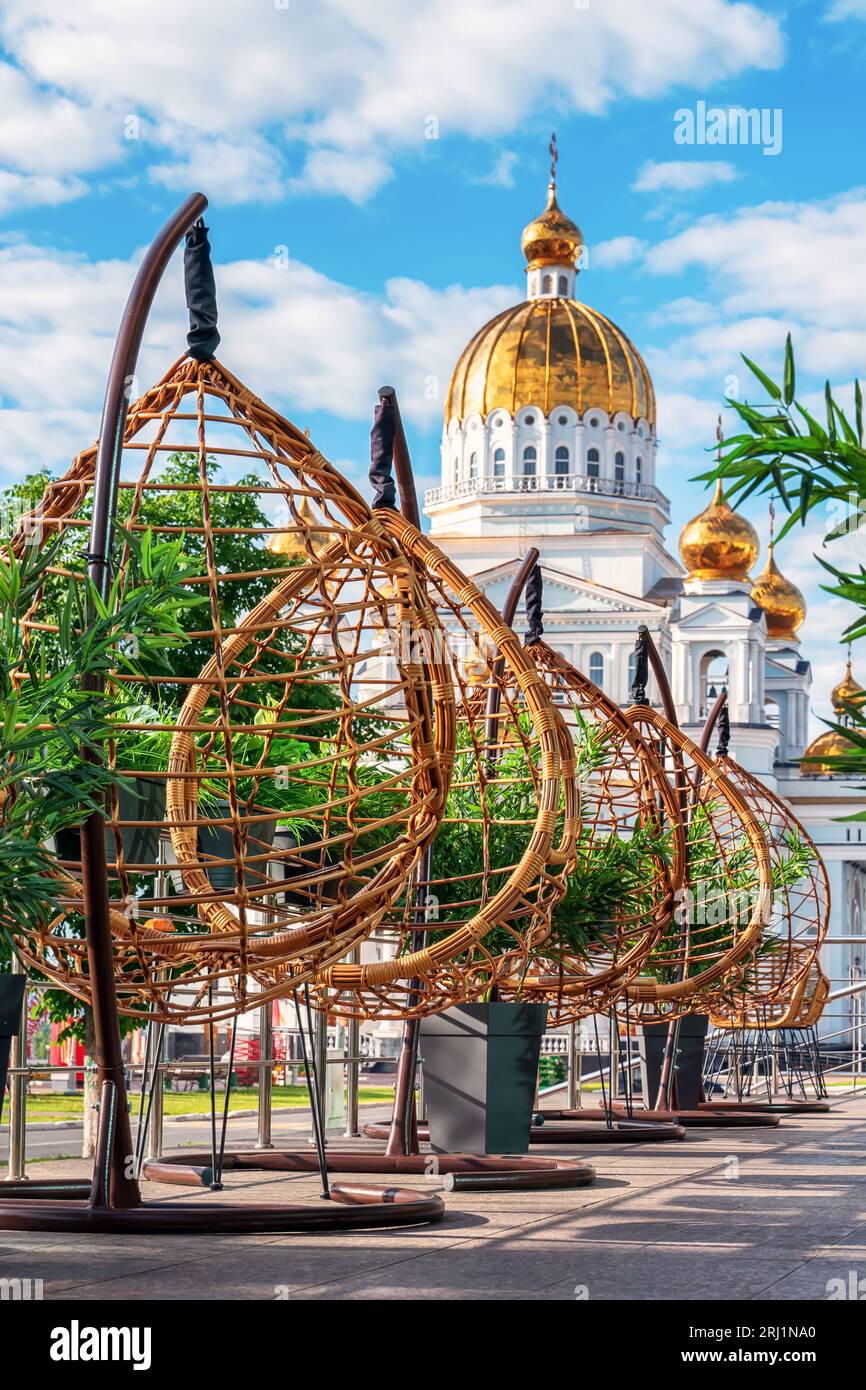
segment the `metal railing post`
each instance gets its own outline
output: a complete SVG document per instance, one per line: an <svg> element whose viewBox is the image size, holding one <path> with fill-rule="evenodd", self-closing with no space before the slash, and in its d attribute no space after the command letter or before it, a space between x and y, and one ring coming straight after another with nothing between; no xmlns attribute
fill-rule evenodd
<svg viewBox="0 0 866 1390"><path fill-rule="evenodd" d="M162 1055L162 1048L160 1048L154 1061L153 1093L147 1139L147 1157L151 1160L159 1160L163 1154L164 1085L164 1063Z"/></svg>
<svg viewBox="0 0 866 1390"><path fill-rule="evenodd" d="M353 1018L348 1021L347 1034L347 1048L348 1056L346 1082L347 1090L347 1108L345 1137L356 1137L360 1135L359 1118L360 1038L360 1020Z"/></svg>
<svg viewBox="0 0 866 1390"><path fill-rule="evenodd" d="M573 1022L569 1025L568 1042L568 1109L581 1108L582 1101L579 1071L580 1064L579 1041L579 1028L577 1022Z"/></svg>
<svg viewBox="0 0 866 1390"><path fill-rule="evenodd" d="M9 1153L7 1175L7 1181L23 1181L26 1177L26 1115L27 1093L27 1025L28 991L25 987L18 1035L12 1038L10 1048L9 1087ZM24 967L13 953L11 969L13 974L26 974Z"/></svg>
<svg viewBox="0 0 866 1390"><path fill-rule="evenodd" d="M272 1140L273 1029L272 1022L272 1003L268 1002L260 1007L260 1055L258 1068L259 1082L258 1105L258 1133L256 1147L260 1149L269 1149L273 1147Z"/></svg>
<svg viewBox="0 0 866 1390"><path fill-rule="evenodd" d="M323 1012L317 1012L315 1016L315 1033L313 1045L316 1050L316 1063L318 1078L318 1094L317 1099L321 1125L321 1132L324 1137L327 1131L327 1079L328 1025L327 1014Z"/></svg>

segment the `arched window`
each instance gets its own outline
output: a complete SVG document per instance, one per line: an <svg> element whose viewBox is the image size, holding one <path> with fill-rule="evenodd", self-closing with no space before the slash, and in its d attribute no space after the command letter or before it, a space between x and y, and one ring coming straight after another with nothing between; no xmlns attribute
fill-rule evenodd
<svg viewBox="0 0 866 1390"><path fill-rule="evenodd" d="M542 287L542 294L551 294L553 291L553 277L549 273L543 276Z"/></svg>
<svg viewBox="0 0 866 1390"><path fill-rule="evenodd" d="M616 483L623 483L625 478L625 456L623 452L618 452L615 454L614 467L614 475Z"/></svg>
<svg viewBox="0 0 866 1390"><path fill-rule="evenodd" d="M537 451L535 446L528 445L523 448L522 458L523 485L526 490L533 486L536 475L537 461Z"/></svg>
<svg viewBox="0 0 866 1390"><path fill-rule="evenodd" d="M495 449L493 456L493 474L494 478L504 478L505 474L505 463L506 459L505 450L500 447Z"/></svg>
<svg viewBox="0 0 866 1390"><path fill-rule="evenodd" d="M564 275L559 276L558 289L559 296L566 296L567 294L568 284L567 277Z"/></svg>
<svg viewBox="0 0 866 1390"><path fill-rule="evenodd" d="M472 452L470 456L469 465L469 475L470 479L477 479L478 475L478 456L477 452Z"/></svg>
<svg viewBox="0 0 866 1390"><path fill-rule="evenodd" d="M455 455L453 466L453 475L455 483L459 481L460 469L459 458Z"/></svg>
<svg viewBox="0 0 866 1390"><path fill-rule="evenodd" d="M601 689L603 689L604 677L604 658L602 652L595 651L590 654L588 666L588 672L590 681Z"/></svg>
<svg viewBox="0 0 866 1390"><path fill-rule="evenodd" d="M635 481L640 485L642 481L642 458L638 455L635 462Z"/></svg>
<svg viewBox="0 0 866 1390"><path fill-rule="evenodd" d="M570 453L567 445L560 445L555 448L554 462L555 486L561 488L565 486L564 479L568 476L570 469Z"/></svg>
<svg viewBox="0 0 866 1390"><path fill-rule="evenodd" d="M598 448L592 447L587 452L587 465L586 470L588 478L598 478L600 475L600 454Z"/></svg>

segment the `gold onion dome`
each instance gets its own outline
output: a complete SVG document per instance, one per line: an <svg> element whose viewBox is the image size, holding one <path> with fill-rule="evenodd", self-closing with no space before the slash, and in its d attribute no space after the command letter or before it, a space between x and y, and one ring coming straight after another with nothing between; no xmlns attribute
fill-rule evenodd
<svg viewBox="0 0 866 1390"><path fill-rule="evenodd" d="M557 406L570 406L581 415L593 408L604 410L610 416L623 411L633 420L645 419L651 429L655 423L655 397L650 374L640 354L623 332L605 316L573 299L551 297L528 300L495 316L475 334L457 361L446 396L445 421L477 413L484 417L499 407L513 415L526 406L535 406L546 415Z"/></svg>
<svg viewBox="0 0 866 1390"><path fill-rule="evenodd" d="M560 210L556 196L556 185L552 178L548 188L548 202L542 214L528 223L522 232L521 247L530 269L545 265L574 265L583 245L583 236L579 227Z"/></svg>
<svg viewBox="0 0 866 1390"><path fill-rule="evenodd" d="M846 673L842 680L834 687L831 693L831 698L834 709L838 714L844 714L849 712L846 707L850 703L860 703L864 693L862 688L852 675L852 667L850 657L847 662Z"/></svg>
<svg viewBox="0 0 866 1390"><path fill-rule="evenodd" d="M831 760L851 753L852 745L844 735L836 730L828 730L810 743L804 752L801 762L801 775L807 777L840 772L839 767Z"/></svg>
<svg viewBox="0 0 866 1390"><path fill-rule="evenodd" d="M770 540L766 567L757 578L752 589L752 597L765 613L768 636L774 639L793 639L804 620L806 613L806 604L803 594L793 582L784 577L778 568L774 555L774 542Z"/></svg>
<svg viewBox="0 0 866 1390"><path fill-rule="evenodd" d="M310 545L314 553L318 552L326 542L322 518L315 515L309 498L305 494L297 504L298 518L293 517L289 523L291 529L277 531L268 539L267 548L270 553L283 556L288 559L300 558L306 560L310 558L304 537L307 528L311 528ZM319 528L318 535L315 528Z"/></svg>
<svg viewBox="0 0 866 1390"><path fill-rule="evenodd" d="M735 581L746 580L758 556L759 542L755 529L747 519L730 507L724 497L720 480L718 480L712 501L702 512L686 524L681 533L679 543L681 558L690 578L705 580L722 579Z"/></svg>
<svg viewBox="0 0 866 1390"><path fill-rule="evenodd" d="M801 775L814 776L837 773L841 769L831 760L851 754L853 745L839 729L829 729L810 743L804 752L801 764ZM853 676L849 657L845 677L832 689L831 698L836 716L844 721L850 717L850 712L846 707L846 702L857 702L863 694L863 690Z"/></svg>

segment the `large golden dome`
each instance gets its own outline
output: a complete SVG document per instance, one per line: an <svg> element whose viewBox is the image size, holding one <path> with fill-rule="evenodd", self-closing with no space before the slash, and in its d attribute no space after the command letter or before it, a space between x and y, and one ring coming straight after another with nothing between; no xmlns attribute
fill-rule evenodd
<svg viewBox="0 0 866 1390"><path fill-rule="evenodd" d="M837 773L840 767L830 760L852 754L852 743L838 730L828 730L810 743L804 752L801 762L801 775L806 777Z"/></svg>
<svg viewBox="0 0 866 1390"><path fill-rule="evenodd" d="M774 557L774 542L770 540L767 562L764 570L757 578L752 589L752 597L765 613L768 636L774 639L793 639L806 616L806 603L803 595L797 586L781 574Z"/></svg>
<svg viewBox="0 0 866 1390"><path fill-rule="evenodd" d="M525 226L521 239L521 248L527 261L527 269L545 265L575 264L583 243L583 236L578 226L560 210L557 202L555 181L551 180L548 190L548 200L544 212Z"/></svg>
<svg viewBox="0 0 866 1390"><path fill-rule="evenodd" d="M837 773L841 769L830 760L852 754L853 744L840 730L830 729L813 740L804 751L801 766L801 775L808 776ZM843 724L850 721L850 712L846 707L846 702L858 702L864 691L853 676L850 657L848 658L845 677L832 689L831 698L836 716Z"/></svg>
<svg viewBox="0 0 866 1390"><path fill-rule="evenodd" d="M642 358L627 336L602 314L573 299L552 297L529 300L497 315L474 335L458 360L447 392L445 421L477 413L484 417L499 407L513 414L531 404L547 415L556 406L572 406L580 415L593 407L606 411L609 416L621 411L633 419L645 418L652 429L655 423L655 399L651 376Z"/></svg>
<svg viewBox="0 0 866 1390"><path fill-rule="evenodd" d="M740 581L746 579L758 556L759 544L756 531L747 519L732 509L725 499L719 479L712 501L702 512L687 523L680 535L679 547L682 560L690 578L705 580L720 579Z"/></svg>

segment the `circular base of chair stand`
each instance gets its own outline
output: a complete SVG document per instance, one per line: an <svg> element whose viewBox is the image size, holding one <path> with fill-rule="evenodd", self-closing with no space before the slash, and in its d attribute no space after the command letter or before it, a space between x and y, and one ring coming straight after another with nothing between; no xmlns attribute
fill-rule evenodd
<svg viewBox="0 0 866 1390"><path fill-rule="evenodd" d="M131 1208L92 1205L78 1201L0 1199L0 1230L156 1234L212 1233L233 1234L271 1234L314 1231L335 1231L424 1224L440 1221L446 1212L442 1199L435 1193L426 1194L410 1188L341 1184L331 1189L331 1199L295 1205L265 1204L234 1205L214 1203L147 1203Z"/></svg>
<svg viewBox="0 0 866 1390"><path fill-rule="evenodd" d="M780 1115L760 1112L757 1108L711 1113L712 1102L709 1109L687 1110L634 1110L633 1117L635 1122L645 1119L654 1122L670 1122L686 1128L767 1128L779 1126ZM623 1111L615 1104L612 1111L619 1117L624 1118Z"/></svg>
<svg viewBox="0 0 866 1390"><path fill-rule="evenodd" d="M600 1128L593 1125L588 1127L578 1124L533 1124L530 1128L530 1143L590 1144L660 1142L685 1138L685 1131L675 1123L660 1123L633 1121L617 1117L612 1126ZM385 1124L369 1124L364 1127L364 1134L371 1138L387 1138L390 1129ZM420 1142L430 1142L429 1126L423 1122L418 1125L418 1137ZM444 1156L440 1154L435 1156L441 1160Z"/></svg>
<svg viewBox="0 0 866 1390"><path fill-rule="evenodd" d="M443 1177L445 1190L539 1190L557 1187L574 1188L592 1185L597 1174L590 1164L561 1159L545 1159L522 1156L481 1156L469 1154L438 1154L390 1155L375 1152L332 1148L326 1150L327 1170L332 1173L365 1173ZM210 1187L213 1180L212 1159L208 1152L177 1154L146 1162L142 1175L151 1181L198 1187ZM257 1150L249 1152L226 1152L222 1171L319 1172L317 1155L303 1151Z"/></svg>
<svg viewBox="0 0 866 1390"><path fill-rule="evenodd" d="M531 1126L530 1137L532 1143L560 1143L611 1144L661 1142L685 1139L685 1129L675 1121L616 1115L609 1124L603 1111L598 1115L578 1109L537 1112L536 1123ZM598 1118L606 1123L594 1123Z"/></svg>
<svg viewBox="0 0 866 1390"><path fill-rule="evenodd" d="M832 1108L830 1102L825 1100L815 1100L797 1101L793 1100L757 1101L750 1100L742 1101L726 1100L718 1100L701 1102L700 1109L710 1111L716 1109L731 1113L742 1111L795 1116L799 1114L829 1114Z"/></svg>

